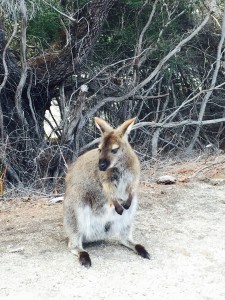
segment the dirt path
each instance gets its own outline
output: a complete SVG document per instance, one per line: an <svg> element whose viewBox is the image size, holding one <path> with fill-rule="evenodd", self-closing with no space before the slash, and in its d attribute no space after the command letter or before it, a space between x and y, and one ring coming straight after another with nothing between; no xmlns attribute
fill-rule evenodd
<svg viewBox="0 0 225 300"><path fill-rule="evenodd" d="M92 259L93 267L88 270L80 266L76 258L68 251L63 233L62 222L62 204L49 205L47 199L32 200L28 199L7 201L0 201L0 299L110 299L135 299L168 300L177 299L198 300L202 299L225 300L225 181L225 172L223 166L216 174L214 166L209 174L204 173L203 181L195 180L188 181L187 177L205 166L203 161L175 165L160 170L160 174L169 173L174 175L179 179L175 185L158 185L149 179L151 170L144 171L140 191L140 203L136 221L135 239L144 244L153 257L150 261L145 260L115 242L101 243L89 246L89 252Z"/></svg>

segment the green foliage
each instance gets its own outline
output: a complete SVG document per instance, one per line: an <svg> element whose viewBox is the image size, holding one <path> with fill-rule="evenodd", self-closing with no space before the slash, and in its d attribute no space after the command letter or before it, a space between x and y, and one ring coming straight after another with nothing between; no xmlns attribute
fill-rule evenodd
<svg viewBox="0 0 225 300"><path fill-rule="evenodd" d="M27 31L28 36L28 40L32 41L34 39L37 41L40 46L44 48L48 48L51 44L58 41L60 37L60 33L62 29L62 26L58 13L52 10L48 9L49 10L46 9L38 14L31 20L29 21Z"/></svg>
<svg viewBox="0 0 225 300"><path fill-rule="evenodd" d="M135 22L136 16L143 1L130 0L128 1L122 0L124 1L117 2L111 10L108 17L107 21L103 28L102 33L95 48L94 57L98 63L102 61L107 62L119 59L124 59L134 54L134 46L136 42L137 36L136 26Z"/></svg>
<svg viewBox="0 0 225 300"><path fill-rule="evenodd" d="M125 59L134 55L139 36L147 22L150 14L153 8L154 1L150 1L144 5L144 1L132 0L123 0L116 4L110 12L106 23L103 29L97 45L96 44L94 55L96 62L109 62L120 59ZM158 53L151 53L154 59L160 60L163 55L168 52L187 31L193 27L191 17L191 12L193 11L195 3L183 1L167 1L161 0L158 4L150 26L145 33L144 37L144 41L142 45L143 49L146 47L154 48ZM180 17L177 17L180 13Z"/></svg>
<svg viewBox="0 0 225 300"><path fill-rule="evenodd" d="M127 5L134 8L139 8L143 5L143 1L137 0L128 0L124 2L126 2L126 6Z"/></svg>

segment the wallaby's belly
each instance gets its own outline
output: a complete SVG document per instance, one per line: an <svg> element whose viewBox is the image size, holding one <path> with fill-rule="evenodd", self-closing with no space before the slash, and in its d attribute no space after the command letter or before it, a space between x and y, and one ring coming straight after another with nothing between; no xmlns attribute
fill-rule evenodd
<svg viewBox="0 0 225 300"><path fill-rule="evenodd" d="M131 225L136 209L137 205L137 201L136 197L133 197L131 206L128 210L124 210L122 215L119 215L115 210L114 206L111 206L107 203L103 206L101 210L97 213L92 210L90 206L85 206L78 208L77 217L78 215L78 226L80 231L84 237L84 241L88 242L106 239L110 237L116 236L123 231L126 227Z"/></svg>

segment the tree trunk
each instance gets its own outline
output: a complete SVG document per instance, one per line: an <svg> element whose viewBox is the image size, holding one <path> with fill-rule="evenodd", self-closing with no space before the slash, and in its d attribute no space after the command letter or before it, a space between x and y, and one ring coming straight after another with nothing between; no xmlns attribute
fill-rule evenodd
<svg viewBox="0 0 225 300"><path fill-rule="evenodd" d="M44 118L46 110L50 108L52 97L59 93L59 87L67 78L73 74L78 74L80 69L80 65L83 64L94 45L99 35L102 26L107 17L108 12L116 0L96 0L90 2L78 11L75 15L75 22L71 24L70 33L70 44L60 51L52 53L46 53L42 56L36 57L26 61L26 49L24 48L26 43L26 9L24 0L20 2L21 28L21 61L18 60L10 49L5 37L4 25L0 22L0 119L2 148L4 147L7 139L6 154L0 156L0 162L9 166L8 170L12 170L10 175L8 171L8 178L17 181L32 181L40 175L50 176L55 172L49 164L47 153L44 158L40 153L47 146L44 137ZM47 158L47 172L43 172L45 162Z"/></svg>

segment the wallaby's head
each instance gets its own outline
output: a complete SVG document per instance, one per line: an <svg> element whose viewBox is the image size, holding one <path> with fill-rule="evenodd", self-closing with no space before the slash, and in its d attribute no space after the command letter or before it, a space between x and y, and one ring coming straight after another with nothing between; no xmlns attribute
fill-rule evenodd
<svg viewBox="0 0 225 300"><path fill-rule="evenodd" d="M105 121L97 117L95 119L95 123L97 127L101 133L101 138L99 146L99 168L101 171L105 171L109 168L116 167L117 163L120 161L126 150L130 147L128 141L128 136L134 123L136 118L133 118L126 121L118 127L114 129Z"/></svg>

